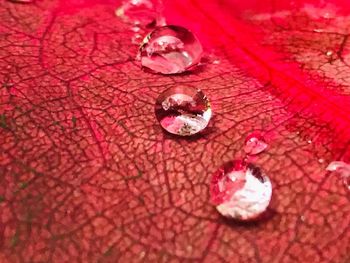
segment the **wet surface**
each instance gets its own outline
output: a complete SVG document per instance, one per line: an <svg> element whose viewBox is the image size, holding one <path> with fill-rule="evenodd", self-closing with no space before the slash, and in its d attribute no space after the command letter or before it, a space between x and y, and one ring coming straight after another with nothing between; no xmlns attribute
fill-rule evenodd
<svg viewBox="0 0 350 263"><path fill-rule="evenodd" d="M349 163L349 82L347 29L350 21L346 6L316 8L314 3L306 6L296 1L292 7L289 1L270 2L252 7L250 1L239 2L223 1L225 8L215 6L216 1L180 1L165 1L167 21L185 26L197 34L205 47L216 48L220 64L209 63L200 71L178 76L161 76L141 71L134 58L138 48L130 43L134 32L113 14L117 4L98 1L61 1L38 1L34 4L19 5L6 1L0 2L0 26L4 36L0 38L0 66L1 78L0 99L0 209L1 262L113 262L117 260L152 261L162 262L191 260L209 262L230 260L258 262L287 261L347 262L349 258L349 192L338 178L325 170L330 161L339 160ZM270 206L273 214L260 222L247 225L224 221L210 201L209 187L211 175L225 162L239 158L247 133L254 130L261 130L269 134L267 150L254 163L270 176L274 192ZM154 104L161 91L180 84L202 89L210 100L214 115L208 127L208 133L192 140L178 140L165 135L154 115ZM226 17L228 10L236 10L235 16ZM333 11L325 15L325 8Z"/></svg>

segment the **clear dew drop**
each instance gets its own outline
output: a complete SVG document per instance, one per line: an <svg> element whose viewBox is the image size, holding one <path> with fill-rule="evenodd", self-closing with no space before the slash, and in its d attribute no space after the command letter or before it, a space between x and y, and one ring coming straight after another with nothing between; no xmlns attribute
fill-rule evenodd
<svg viewBox="0 0 350 263"><path fill-rule="evenodd" d="M154 30L148 35L144 39L139 51L137 58L140 60L142 67L146 68L155 73L170 74L176 74L184 72L199 64L202 56L203 49L201 44L194 34L185 28L178 26L171 25L160 27Z"/></svg>
<svg viewBox="0 0 350 263"><path fill-rule="evenodd" d="M250 220L258 218L263 212L265 212L271 200L272 194L272 185L268 176L264 174L260 168L250 163L239 160L234 160L226 163L213 174L210 187L211 199L216 206L216 208L221 215L238 220Z"/></svg>
<svg viewBox="0 0 350 263"><path fill-rule="evenodd" d="M266 149L268 146L263 136L258 132L253 132L246 137L245 142L244 150L247 155L256 155L261 153L266 150Z"/></svg>
<svg viewBox="0 0 350 263"><path fill-rule="evenodd" d="M333 161L327 166L326 170L333 172L336 172L341 178L345 186L349 191L350 189L350 164L340 161Z"/></svg>
<svg viewBox="0 0 350 263"><path fill-rule="evenodd" d="M165 19L161 15L162 9L162 5L160 0L125 0L120 7L116 9L115 14L125 22L129 23L143 27L150 27L152 28L157 26L161 26L165 25Z"/></svg>
<svg viewBox="0 0 350 263"><path fill-rule="evenodd" d="M155 112L156 117L163 129L172 134L183 136L188 136L196 134L204 130L207 126L211 118L212 113L209 101L202 91L191 87L174 87L166 90L160 94L156 101Z"/></svg>

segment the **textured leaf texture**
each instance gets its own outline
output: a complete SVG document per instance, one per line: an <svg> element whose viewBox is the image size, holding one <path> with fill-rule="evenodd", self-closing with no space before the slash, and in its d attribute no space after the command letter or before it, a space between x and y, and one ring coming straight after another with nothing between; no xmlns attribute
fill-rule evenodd
<svg viewBox="0 0 350 263"><path fill-rule="evenodd" d="M190 74L165 76L143 72L134 60L138 47L131 45L132 31L113 14L120 1L60 1L38 0L33 4L17 4L6 0L0 3L0 194L0 262L335 262L350 262L350 217L349 194L339 177L324 171L327 164L334 160L350 161L350 56L349 51L350 5L345 1L304 1L165 0L165 16L170 23L182 25L197 33L208 53L214 53L221 63L205 65ZM243 146L246 135L257 130L263 133L269 145L268 150L254 161L271 179L273 186L273 199L266 217L259 222L238 223L223 219L209 200L210 175L224 162L243 157ZM214 117L205 133L190 139L177 138L163 132L154 115L154 101L161 91L174 86L190 86L202 89L212 102Z"/></svg>

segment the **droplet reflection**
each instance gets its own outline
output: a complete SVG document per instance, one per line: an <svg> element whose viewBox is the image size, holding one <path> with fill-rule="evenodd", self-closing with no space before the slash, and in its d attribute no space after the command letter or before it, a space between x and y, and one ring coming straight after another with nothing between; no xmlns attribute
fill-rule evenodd
<svg viewBox="0 0 350 263"><path fill-rule="evenodd" d="M209 101L202 91L191 87L175 87L166 90L157 98L155 109L155 114L161 126L170 133L182 136L189 136L200 132L205 129L208 124L212 114Z"/></svg>
<svg viewBox="0 0 350 263"><path fill-rule="evenodd" d="M264 174L260 168L252 164L238 160L234 160L225 164L213 174L210 187L211 199L219 213L226 217L227 217L239 220L251 220L256 218L266 210L270 202L272 194L272 186L268 177Z"/></svg>
<svg viewBox="0 0 350 263"><path fill-rule="evenodd" d="M176 74L184 72L197 65L200 61L203 51L202 46L194 34L185 28L171 25L169 26L159 27L153 31L145 38L139 51L138 58L140 60L142 67L144 67L155 73L170 74Z"/></svg>
<svg viewBox="0 0 350 263"><path fill-rule="evenodd" d="M246 137L245 142L244 150L247 155L256 155L262 153L268 146L264 138L261 134L257 132L253 132Z"/></svg>
<svg viewBox="0 0 350 263"><path fill-rule="evenodd" d="M143 27L153 28L157 26L161 26L165 25L165 19L161 15L162 5L160 0L125 0L122 4L116 11L116 16L120 17L124 21L136 25Z"/></svg>

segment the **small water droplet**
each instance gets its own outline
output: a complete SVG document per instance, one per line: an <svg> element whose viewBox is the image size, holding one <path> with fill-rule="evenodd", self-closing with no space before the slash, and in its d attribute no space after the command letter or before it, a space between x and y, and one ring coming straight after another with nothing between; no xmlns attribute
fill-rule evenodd
<svg viewBox="0 0 350 263"><path fill-rule="evenodd" d="M325 160L321 158L317 161L322 164L322 162L323 164Z"/></svg>
<svg viewBox="0 0 350 263"><path fill-rule="evenodd" d="M326 56L332 56L333 55L333 51L330 51L330 50L326 52Z"/></svg>
<svg viewBox="0 0 350 263"><path fill-rule="evenodd" d="M207 64L212 64L217 65L221 63L221 61L215 54L211 54L206 57L203 57L204 64L209 63Z"/></svg>
<svg viewBox="0 0 350 263"><path fill-rule="evenodd" d="M300 215L300 220L303 222L305 222L306 219L304 215L302 215L301 217Z"/></svg>
<svg viewBox="0 0 350 263"><path fill-rule="evenodd" d="M152 27L161 26L165 25L165 19L161 16L162 6L161 1L157 0L125 0L119 8L115 12L116 16L120 17L124 22L131 23L135 25L138 25L146 27Z"/></svg>
<svg viewBox="0 0 350 263"><path fill-rule="evenodd" d="M160 27L151 32L143 41L138 54L138 58L141 62L142 66L156 73L169 74L175 74L184 72L197 65L200 61L203 51L201 44L194 34L185 28L178 26L163 26L165 27Z"/></svg>
<svg viewBox="0 0 350 263"><path fill-rule="evenodd" d="M344 184L347 189L350 190L350 164L340 161L333 161L327 166L326 170L338 173L343 181Z"/></svg>
<svg viewBox="0 0 350 263"><path fill-rule="evenodd" d="M312 143L312 140L308 140L307 143L310 144Z"/></svg>
<svg viewBox="0 0 350 263"><path fill-rule="evenodd" d="M256 155L262 153L268 146L264 138L261 134L257 132L253 132L246 137L245 142L244 150L246 154L251 155Z"/></svg>
<svg viewBox="0 0 350 263"><path fill-rule="evenodd" d="M263 173L260 168L252 164L237 160L233 160L225 164L213 174L210 187L211 197L212 202L215 204L219 213L226 217L242 220L249 220L257 218L260 215L266 210L270 202L272 194L272 186L268 176Z"/></svg>
<svg viewBox="0 0 350 263"><path fill-rule="evenodd" d="M321 33L325 31L322 29L314 29L313 31L317 33Z"/></svg>
<svg viewBox="0 0 350 263"><path fill-rule="evenodd" d="M133 26L135 27L131 27L131 31L135 32L136 33L141 31L141 28L137 26Z"/></svg>
<svg viewBox="0 0 350 263"><path fill-rule="evenodd" d="M155 114L161 126L170 133L182 136L189 136L200 132L206 128L211 118L212 113L209 101L202 91L191 87L175 87L165 90L157 99L155 109Z"/></svg>

